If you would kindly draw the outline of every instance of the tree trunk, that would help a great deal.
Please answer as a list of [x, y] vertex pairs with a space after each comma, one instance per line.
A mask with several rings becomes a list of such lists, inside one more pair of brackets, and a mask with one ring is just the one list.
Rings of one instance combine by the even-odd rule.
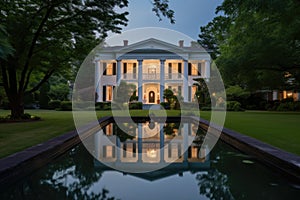
[[18, 94], [16, 94], [12, 99], [12, 101], [10, 101], [11, 117], [13, 119], [21, 119], [24, 113], [24, 107], [22, 95]]

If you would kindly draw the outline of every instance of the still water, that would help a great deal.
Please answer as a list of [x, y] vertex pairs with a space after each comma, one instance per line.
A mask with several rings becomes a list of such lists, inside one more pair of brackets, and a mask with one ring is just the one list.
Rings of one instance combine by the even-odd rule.
[[[162, 124], [163, 136], [161, 132], [141, 141], [135, 135], [141, 134], [137, 126], [133, 126], [128, 131], [132, 133], [125, 137], [124, 131], [120, 130], [113, 124], [108, 125], [103, 131], [96, 133], [88, 139], [93, 141], [103, 135], [114, 138], [123, 151], [118, 154], [116, 150], [107, 146], [101, 147], [99, 155], [104, 162], [129, 162], [132, 166], [141, 159], [144, 164], [150, 163], [154, 164], [162, 160], [166, 162], [176, 155], [178, 156], [175, 163], [170, 164], [156, 171], [144, 173], [130, 173], [118, 171], [94, 158], [81, 143], [56, 160], [32, 174], [5, 188], [0, 189], [0, 199], [102, 199], [126, 199], [130, 200], [141, 199], [145, 200], [176, 199], [284, 199], [299, 199], [300, 191], [299, 186], [287, 181], [283, 175], [257, 162], [255, 158], [242, 153], [220, 141], [209, 154], [205, 156], [205, 149], [201, 148], [201, 140], [205, 133], [194, 129], [192, 124], [186, 124], [185, 127], [189, 127], [190, 136], [194, 136], [195, 142], [183, 153], [180, 141], [184, 128], [175, 123]], [[176, 138], [176, 145], [172, 145], [156, 154], [155, 148], [161, 147], [154, 142], [161, 144], [162, 137], [166, 144], [169, 139]], [[140, 151], [145, 151], [144, 157], [139, 157], [136, 153]], [[140, 126], [150, 126], [146, 123], [141, 123]], [[99, 144], [95, 145], [99, 149]]]

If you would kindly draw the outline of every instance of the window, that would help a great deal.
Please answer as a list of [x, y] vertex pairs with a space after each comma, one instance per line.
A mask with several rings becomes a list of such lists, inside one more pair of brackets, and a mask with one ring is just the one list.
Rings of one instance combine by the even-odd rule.
[[104, 63], [104, 69], [105, 69], [103, 74], [106, 75], [116, 75], [116, 63]]
[[192, 148], [191, 151], [191, 158], [198, 158], [198, 148], [196, 147], [190, 147]]
[[196, 65], [194, 64], [192, 64], [192, 70], [191, 75], [193, 76], [197, 76], [198, 74], [198, 70]]
[[106, 99], [108, 101], [112, 101], [113, 91], [113, 86], [106, 86], [106, 96], [107, 94]]
[[106, 70], [106, 75], [113, 75], [113, 68], [112, 64], [108, 64]]
[[106, 135], [109, 136], [113, 135], [113, 124], [111, 123], [107, 125], [106, 128]]
[[197, 86], [192, 86], [192, 91], [191, 92], [192, 94], [191, 95], [192, 101], [195, 101], [195, 95], [197, 90]]
[[114, 154], [114, 147], [112, 146], [106, 145], [108, 146], [104, 146], [104, 157], [107, 158], [114, 158], [115, 157]]

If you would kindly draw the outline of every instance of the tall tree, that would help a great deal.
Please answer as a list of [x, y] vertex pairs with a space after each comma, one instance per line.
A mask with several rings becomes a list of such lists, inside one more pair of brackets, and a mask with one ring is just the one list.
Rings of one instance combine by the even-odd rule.
[[[85, 1], [77, 0], [73, 1], [57, 0], [50, 1], [34, 0], [19, 0], [15, 1], [8, 0], [0, 2], [0, 23], [6, 25], [9, 36], [9, 41], [14, 49], [15, 53], [0, 61], [2, 78], [4, 87], [11, 106], [11, 114], [13, 118], [20, 118], [24, 111], [23, 103], [24, 95], [29, 94], [37, 90], [56, 70], [72, 66], [72, 61], [78, 59], [76, 56], [87, 54], [99, 41], [107, 35], [107, 31], [120, 32], [121, 28], [120, 25], [126, 25], [127, 20], [126, 18], [127, 12], [119, 13], [115, 11], [115, 6], [122, 7], [127, 6], [127, 0]], [[33, 74], [42, 72], [43, 75], [35, 86], [29, 88], [30, 78]], [[84, 46], [79, 46], [83, 41], [86, 42]], [[100, 36], [96, 40], [96, 33]]]
[[300, 47], [299, 43], [300, 35], [300, 5], [299, 1], [293, 0], [287, 0], [283, 1], [277, 0], [268, 0], [264, 1], [256, 0], [246, 0], [242, 1], [230, 0], [226, 0], [217, 8], [217, 12], [223, 12], [223, 17], [229, 22], [224, 30], [221, 26], [225, 25], [216, 21], [215, 17], [211, 30], [218, 30], [223, 29], [223, 34], [225, 37], [220, 39], [219, 35], [212, 31], [205, 31], [200, 34], [200, 39], [207, 34], [211, 34], [216, 43], [219, 54], [216, 61], [226, 82], [231, 85], [237, 84], [243, 87], [246, 87], [253, 90], [257, 89], [266, 88], [274, 89], [283, 87], [286, 80], [285, 77], [290, 76], [294, 78], [299, 82], [300, 56]]
[[[73, 67], [79, 66], [83, 59], [93, 47], [106, 37], [108, 30], [119, 34], [123, 27], [127, 25], [127, 18], [128, 12], [119, 11], [115, 8], [122, 8], [128, 6], [128, 0], [54, 0], [4, 0], [0, 2], [0, 24], [7, 28], [7, 38], [1, 36], [4, 33], [1, 28], [0, 32], [1, 51], [0, 64], [1, 70], [0, 74], [6, 94], [10, 103], [12, 118], [20, 118], [24, 112], [24, 106], [23, 104], [24, 96], [38, 90], [41, 85], [46, 82], [55, 71]], [[174, 20], [173, 11], [169, 9], [167, 0], [156, 0], [152, 1], [153, 9], [157, 16], [166, 16], [173, 24]], [[31, 81], [31, 75], [42, 75], [39, 82], [32, 86]], [[5, 55], [2, 47], [9, 47], [9, 44], [15, 50], [13, 54], [9, 48], [6, 48]]]

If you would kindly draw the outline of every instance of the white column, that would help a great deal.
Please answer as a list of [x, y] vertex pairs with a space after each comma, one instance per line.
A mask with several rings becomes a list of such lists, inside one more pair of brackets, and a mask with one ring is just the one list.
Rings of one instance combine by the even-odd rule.
[[[162, 127], [165, 125], [162, 123], [160, 123], [160, 163], [164, 163], [164, 148], [165, 150], [164, 145], [165, 141], [164, 140], [164, 132]], [[171, 143], [168, 144], [171, 145]]]
[[160, 102], [163, 102], [164, 101], [163, 94], [165, 87], [165, 61], [166, 60], [162, 59], [160, 61]]
[[142, 66], [143, 60], [138, 60], [138, 101], [141, 102], [143, 101], [143, 89], [142, 85], [143, 81], [142, 82], [143, 78], [143, 71]]
[[205, 78], [208, 78], [206, 79], [210, 78], [210, 62], [211, 61], [207, 60], [205, 62]]
[[116, 81], [117, 85], [119, 85], [121, 80], [121, 60], [117, 60], [117, 65], [116, 69], [117, 67], [116, 72]]
[[192, 125], [190, 123], [186, 123], [184, 124], [183, 125], [183, 129], [182, 127], [183, 131], [182, 133], [183, 141], [183, 151], [184, 149], [183, 158], [184, 162], [188, 161], [188, 156], [189, 140], [189, 127], [187, 127]]
[[188, 102], [188, 61], [186, 60], [184, 60], [184, 66], [183, 73], [184, 77], [183, 82], [183, 93], [182, 93], [184, 98], [184, 102]]
[[115, 147], [116, 155], [116, 161], [119, 162], [121, 161], [121, 147], [120, 140], [117, 136], [116, 138], [116, 143]]
[[142, 153], [143, 155], [142, 148], [143, 150], [142, 143], [143, 136], [142, 131], [142, 125], [140, 122], [138, 125], [138, 162], [142, 162]]
[[94, 100], [97, 102], [102, 102], [102, 88], [101, 79], [102, 73], [100, 72], [104, 71], [100, 69], [102, 68], [100, 61], [98, 60], [96, 61], [95, 62], [95, 92], [96, 94], [97, 92], [98, 98]]

